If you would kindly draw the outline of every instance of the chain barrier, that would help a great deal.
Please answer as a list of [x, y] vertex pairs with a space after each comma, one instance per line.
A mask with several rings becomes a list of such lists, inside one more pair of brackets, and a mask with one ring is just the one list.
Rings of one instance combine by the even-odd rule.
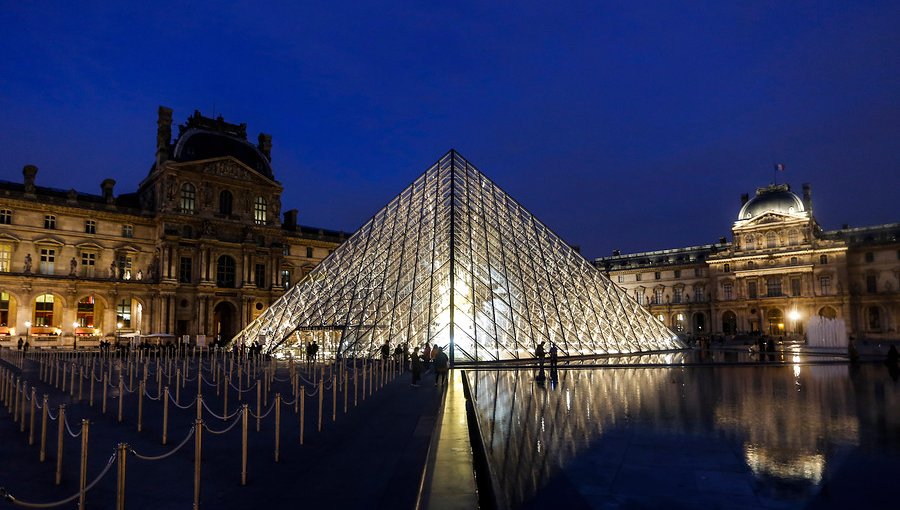
[[242, 421], [242, 417], [238, 417], [240, 418], [234, 420], [231, 425], [224, 429], [220, 431], [218, 431], [211, 429], [204, 423], [203, 426], [205, 430], [213, 434], [218, 435], [223, 434], [228, 432], [235, 427], [238, 423]]
[[184, 440], [170, 451], [164, 454], [157, 456], [145, 456], [137, 453], [135, 450], [131, 449], [130, 452], [137, 458], [141, 460], [150, 461], [155, 461], [162, 460], [169, 457], [173, 455], [189, 441], [193, 436], [196, 428], [192, 426]]
[[[51, 508], [67, 504], [78, 499], [81, 495], [80, 491], [73, 495], [63, 500], [49, 503], [32, 503], [23, 501], [16, 499], [13, 495], [8, 493], [5, 489], [0, 488], [0, 497], [15, 505], [27, 508]], [[86, 494], [105, 476], [115, 462], [116, 454], [112, 454], [107, 464], [98, 476], [89, 484], [85, 487], [84, 492]]]

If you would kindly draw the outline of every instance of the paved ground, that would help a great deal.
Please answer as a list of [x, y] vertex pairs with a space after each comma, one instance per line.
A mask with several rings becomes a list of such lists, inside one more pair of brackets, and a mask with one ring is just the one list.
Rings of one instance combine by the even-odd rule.
[[[201, 505], [206, 508], [246, 508], [256, 505], [281, 508], [307, 507], [356, 508], [413, 508], [439, 401], [439, 394], [429, 374], [420, 388], [410, 388], [408, 375], [402, 375], [354, 408], [351, 387], [349, 414], [343, 415], [340, 394], [337, 423], [331, 423], [330, 392], [325, 400], [325, 429], [316, 433], [316, 397], [309, 397], [306, 403], [305, 445], [299, 445], [299, 419], [288, 405], [282, 408], [281, 461], [274, 463], [274, 411], [263, 422], [261, 432], [255, 432], [255, 419], [250, 419], [248, 485], [240, 486], [241, 424], [223, 435], [203, 434]], [[52, 410], [60, 403], [68, 404], [68, 422], [76, 432], [82, 418], [91, 420], [88, 480], [93, 479], [105, 466], [117, 442], [126, 442], [141, 455], [160, 455], [170, 451], [187, 436], [196, 414], [195, 409], [179, 410], [170, 405], [169, 445], [161, 445], [162, 403], [144, 399], [144, 430], [136, 432], [137, 402], [134, 393], [126, 396], [124, 422], [116, 423], [116, 392], [111, 391], [106, 415], [99, 413], [99, 383], [93, 409], [88, 406], [86, 385], [83, 402], [73, 402], [69, 395], [38, 381], [37, 363], [27, 362], [23, 377], [38, 384], [38, 394], [49, 393]], [[20, 500], [31, 502], [58, 501], [77, 492], [80, 439], [65, 436], [62, 485], [54, 486], [56, 439], [56, 421], [49, 424], [47, 462], [38, 462], [38, 445], [28, 446], [28, 432], [21, 433], [4, 406], [0, 411], [0, 485]], [[128, 457], [126, 508], [190, 508], [193, 496], [194, 439], [169, 458], [153, 462]], [[114, 467], [87, 496], [88, 508], [114, 508], [116, 473]], [[223, 403], [211, 386], [204, 387], [204, 401], [221, 415]], [[197, 382], [188, 383], [181, 396], [182, 405], [194, 397]], [[214, 419], [207, 421], [210, 428], [221, 430], [232, 423]], [[274, 390], [290, 396], [288, 382], [276, 383]], [[235, 409], [235, 391], [229, 395], [229, 410]], [[155, 383], [147, 391], [155, 396]]]

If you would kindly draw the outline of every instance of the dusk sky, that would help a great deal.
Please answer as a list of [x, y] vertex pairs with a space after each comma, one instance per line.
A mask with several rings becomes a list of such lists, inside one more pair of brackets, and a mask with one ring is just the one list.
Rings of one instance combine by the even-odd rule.
[[900, 221], [900, 2], [835, 2], [607, 2], [324, 2], [317, 6], [298, 3], [116, 2], [0, 2], [0, 179], [20, 182], [23, 164], [38, 165], [37, 185], [99, 193], [101, 179], [113, 177], [117, 193], [133, 192], [149, 170], [155, 153], [157, 105], [173, 107], [175, 123], [183, 123], [194, 110], [247, 126], [252, 141], [260, 131], [273, 134], [273, 171], [285, 188], [284, 209], [298, 208], [301, 224], [353, 231], [449, 149], [454, 148], [587, 257], [709, 243], [729, 234], [743, 194], [772, 182], [774, 163], [787, 165], [778, 178], [799, 192], [802, 182], [811, 182], [816, 216], [825, 229]]

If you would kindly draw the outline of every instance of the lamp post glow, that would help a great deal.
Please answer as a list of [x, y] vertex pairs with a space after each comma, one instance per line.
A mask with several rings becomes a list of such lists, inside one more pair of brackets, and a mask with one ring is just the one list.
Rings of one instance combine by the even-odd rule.
[[120, 347], [119, 346], [120, 340], [120, 331], [123, 326], [123, 322], [117, 322], [116, 325], [116, 348]]
[[795, 333], [796, 333], [797, 329], [797, 323], [801, 316], [799, 312], [796, 309], [792, 310], [788, 313], [788, 318], [791, 320], [792, 324], [792, 328]]

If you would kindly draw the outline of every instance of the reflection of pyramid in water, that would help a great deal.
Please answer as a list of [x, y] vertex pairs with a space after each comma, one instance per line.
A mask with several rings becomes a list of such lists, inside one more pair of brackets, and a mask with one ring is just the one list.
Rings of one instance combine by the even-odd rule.
[[268, 352], [286, 353], [316, 338], [326, 351], [339, 350], [340, 355], [374, 355], [386, 341], [393, 347], [408, 341], [410, 348], [427, 342], [449, 347], [450, 358], [456, 362], [531, 358], [539, 341], [558, 344], [561, 356], [619, 353], [682, 348], [676, 336], [456, 152], [450, 151], [370, 220], [305, 278], [296, 284], [234, 339], [246, 342], [260, 340]]

